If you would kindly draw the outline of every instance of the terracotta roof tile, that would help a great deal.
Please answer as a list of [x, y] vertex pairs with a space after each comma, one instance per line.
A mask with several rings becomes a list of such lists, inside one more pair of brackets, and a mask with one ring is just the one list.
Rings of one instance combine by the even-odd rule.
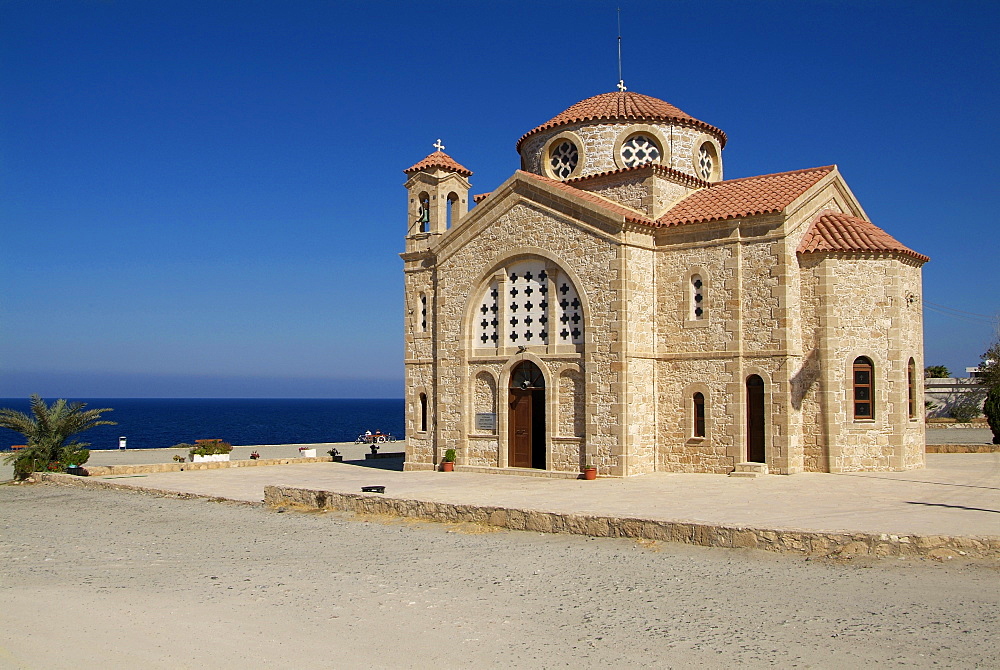
[[458, 163], [448, 155], [442, 151], [438, 150], [404, 171], [405, 175], [427, 169], [437, 167], [448, 171], [455, 172], [465, 177], [471, 176], [474, 173]]
[[575, 123], [598, 120], [615, 121], [673, 121], [700, 128], [717, 136], [724, 147], [727, 136], [722, 130], [694, 118], [667, 102], [648, 96], [628, 91], [614, 91], [589, 98], [575, 104], [552, 119], [528, 132], [518, 140], [516, 148], [519, 153], [524, 140], [537, 133], [554, 128]]
[[487, 198], [493, 192], [485, 192], [487, 193], [476, 194], [472, 196], [472, 200], [477, 204], [481, 202]]
[[519, 170], [518, 174], [527, 177], [531, 180], [546, 184], [566, 193], [584, 200], [618, 216], [622, 217], [627, 222], [657, 227], [656, 222], [648, 218], [643, 214], [616, 202], [585, 190], [579, 189], [562, 182], [532, 173]]
[[660, 225], [672, 226], [780, 212], [828, 173], [834, 170], [835, 165], [804, 170], [743, 178], [713, 183], [709, 187], [693, 192], [675, 205], [657, 220]]
[[668, 176], [681, 183], [698, 188], [709, 187], [711, 183], [675, 169], [655, 163], [648, 163], [634, 167], [618, 168], [589, 175], [576, 177], [565, 180], [566, 184], [579, 184], [604, 177], [632, 172], [648, 171], [655, 172]]
[[811, 224], [797, 250], [801, 254], [820, 252], [860, 252], [893, 253], [911, 257], [922, 262], [927, 262], [929, 258], [904, 246], [883, 230], [872, 223], [859, 218], [829, 210], [825, 210], [818, 215]]

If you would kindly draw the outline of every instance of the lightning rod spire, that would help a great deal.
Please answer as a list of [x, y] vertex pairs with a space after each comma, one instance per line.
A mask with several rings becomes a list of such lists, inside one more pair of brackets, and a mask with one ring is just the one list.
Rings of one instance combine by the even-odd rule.
[[617, 9], [618, 35], [617, 39], [618, 47], [618, 74], [619, 78], [617, 86], [618, 90], [623, 92], [627, 90], [622, 77], [622, 67], [621, 44], [622, 40], [621, 33], [621, 24], [620, 17], [621, 11], [619, 6]]

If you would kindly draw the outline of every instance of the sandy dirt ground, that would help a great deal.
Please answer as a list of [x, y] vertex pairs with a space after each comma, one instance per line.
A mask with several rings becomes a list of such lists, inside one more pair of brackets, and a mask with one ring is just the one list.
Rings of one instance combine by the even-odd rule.
[[663, 667], [869, 667], [889, 665], [924, 667], [1000, 667], [1000, 572], [996, 563], [901, 560], [830, 562], [753, 552], [521, 532], [490, 532], [475, 526], [363, 519], [332, 513], [285, 512], [240, 504], [166, 498], [129, 492], [80, 490], [47, 485], [0, 485], [0, 668], [280, 668]]

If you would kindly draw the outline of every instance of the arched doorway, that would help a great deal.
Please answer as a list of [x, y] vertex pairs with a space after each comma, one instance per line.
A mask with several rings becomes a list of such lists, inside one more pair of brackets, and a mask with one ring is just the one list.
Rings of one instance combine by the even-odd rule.
[[514, 467], [546, 469], [545, 433], [545, 389], [544, 378], [539, 368], [532, 361], [522, 361], [512, 370], [509, 388], [509, 466]]
[[763, 379], [758, 375], [754, 374], [749, 376], [746, 381], [747, 438], [747, 462], [765, 463], [765, 425], [766, 421], [764, 383]]

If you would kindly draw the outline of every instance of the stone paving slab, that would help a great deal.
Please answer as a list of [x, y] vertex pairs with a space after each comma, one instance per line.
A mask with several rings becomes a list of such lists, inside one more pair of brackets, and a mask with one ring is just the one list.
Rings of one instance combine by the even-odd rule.
[[92, 478], [124, 485], [251, 502], [262, 502], [265, 485], [359, 494], [362, 486], [385, 485], [387, 497], [454, 504], [487, 505], [562, 513], [598, 515], [763, 528], [899, 534], [1000, 536], [1000, 453], [981, 454], [928, 454], [927, 469], [889, 473], [804, 474], [743, 479], [707, 474], [677, 474], [659, 473], [626, 479], [566, 480], [456, 472], [400, 472], [347, 463], [318, 463]]

